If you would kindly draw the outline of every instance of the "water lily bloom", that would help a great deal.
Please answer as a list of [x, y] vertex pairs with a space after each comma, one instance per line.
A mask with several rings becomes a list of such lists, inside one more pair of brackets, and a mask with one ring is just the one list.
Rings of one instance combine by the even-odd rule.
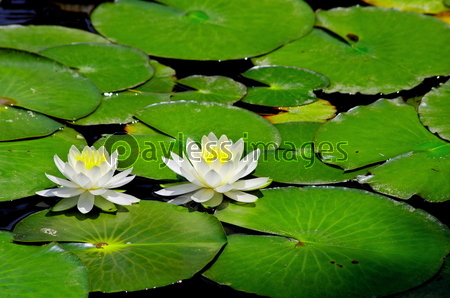
[[256, 167], [260, 153], [259, 149], [253, 151], [241, 159], [244, 149], [244, 142], [240, 138], [235, 144], [224, 135], [218, 139], [212, 132], [207, 136], [203, 136], [201, 143], [201, 148], [192, 139], [187, 139], [186, 154], [183, 154], [183, 158], [176, 154], [171, 152], [172, 159], [163, 158], [164, 163], [172, 170], [176, 173], [186, 178], [189, 182], [175, 183], [164, 185], [164, 188], [155, 193], [165, 196], [179, 196], [168, 202], [179, 205], [192, 201], [197, 202], [209, 207], [215, 207], [222, 203], [224, 195], [234, 200], [241, 202], [253, 202], [257, 200], [257, 197], [243, 191], [248, 191], [262, 188], [270, 184], [272, 180], [266, 177], [243, 180], [238, 180], [251, 173]]
[[118, 154], [116, 150], [111, 156], [103, 146], [98, 149], [86, 146], [81, 153], [73, 144], [69, 151], [68, 158], [68, 162], [64, 162], [55, 154], [54, 161], [58, 169], [68, 180], [53, 176], [46, 173], [47, 178], [61, 187], [49, 189], [36, 192], [39, 195], [47, 197], [57, 197], [64, 198], [51, 209], [54, 211], [62, 211], [76, 206], [81, 213], [87, 213], [92, 210], [94, 205], [105, 211], [113, 211], [117, 210], [114, 204], [123, 205], [130, 205], [140, 200], [133, 196], [109, 189], [120, 187], [130, 182], [136, 176], [128, 176], [133, 168], [125, 170], [114, 176], [117, 167], [118, 159]]

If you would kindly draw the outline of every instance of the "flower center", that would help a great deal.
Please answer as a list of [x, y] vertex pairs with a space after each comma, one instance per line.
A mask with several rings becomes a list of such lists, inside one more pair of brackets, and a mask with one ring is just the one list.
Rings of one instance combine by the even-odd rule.
[[211, 145], [207, 144], [208, 145], [204, 147], [206, 148], [202, 148], [202, 158], [209, 164], [217, 159], [222, 163], [224, 163], [229, 160], [231, 159], [232, 155], [231, 151], [224, 145], [223, 146]]
[[87, 169], [90, 169], [95, 166], [98, 166], [105, 161], [106, 161], [106, 159], [105, 155], [97, 151], [84, 150], [81, 154], [76, 154], [75, 159], [76, 157], [76, 160], [82, 161]]

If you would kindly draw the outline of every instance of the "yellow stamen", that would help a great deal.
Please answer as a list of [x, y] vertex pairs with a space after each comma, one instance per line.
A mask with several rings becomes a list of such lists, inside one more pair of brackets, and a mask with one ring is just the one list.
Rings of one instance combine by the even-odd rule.
[[82, 150], [84, 151], [80, 154], [76, 154], [75, 156], [76, 160], [82, 161], [87, 169], [90, 169], [95, 166], [98, 166], [105, 161], [106, 161], [106, 156], [98, 151], [96, 150]]
[[202, 149], [202, 158], [209, 164], [218, 158], [221, 163], [225, 163], [226, 161], [230, 160], [232, 156], [232, 152], [225, 146], [219, 147], [221, 146], [206, 144], [208, 145], [203, 148]]

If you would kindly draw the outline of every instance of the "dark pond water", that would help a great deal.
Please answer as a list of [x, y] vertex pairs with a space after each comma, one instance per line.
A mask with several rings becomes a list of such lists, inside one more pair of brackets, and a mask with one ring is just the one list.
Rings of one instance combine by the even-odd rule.
[[[82, 1], [68, 0], [51, 1], [41, 0], [2, 0], [0, 4], [0, 25], [14, 24], [57, 25], [78, 28], [95, 32], [89, 20], [89, 12], [99, 3], [113, 1], [89, 0]], [[163, 297], [169, 297], [173, 295], [190, 295], [198, 297], [259, 297], [255, 295], [235, 291], [228, 287], [220, 286], [198, 275], [190, 279], [167, 287], [138, 292], [105, 294], [99, 293], [92, 293], [89, 297], [136, 297], [140, 296]], [[241, 73], [252, 67], [252, 63], [248, 60], [241, 60], [220, 62], [186, 61], [171, 59], [154, 58], [158, 61], [175, 69], [178, 78], [194, 75], [224, 75], [249, 86], [255, 83], [242, 77]], [[432, 78], [426, 80], [419, 86], [411, 90], [387, 95], [365, 95], [327, 94], [317, 92], [318, 97], [328, 100], [341, 112], [346, 111], [354, 106], [370, 104], [381, 97], [390, 98], [401, 96], [408, 98], [422, 95], [449, 78]], [[18, 221], [30, 214], [46, 207], [36, 207], [36, 201], [43, 198], [30, 197], [8, 202], [1, 202], [0, 207], [0, 229], [11, 230]], [[435, 216], [449, 227], [450, 223], [449, 211], [450, 207], [450, 202], [435, 204], [424, 201], [421, 197], [416, 196], [407, 201], [414, 207], [423, 209]], [[154, 198], [151, 192], [159, 188], [156, 182], [143, 178], [137, 178], [127, 186], [127, 192], [143, 199]], [[124, 132], [123, 126], [119, 125], [81, 127], [75, 127], [91, 144], [103, 134], [108, 134]], [[318, 0], [308, 0], [309, 5], [314, 9], [328, 9], [339, 6], [366, 5], [363, 1], [339, 0], [332, 1]], [[355, 188], [371, 190], [368, 186], [346, 181], [337, 185]]]

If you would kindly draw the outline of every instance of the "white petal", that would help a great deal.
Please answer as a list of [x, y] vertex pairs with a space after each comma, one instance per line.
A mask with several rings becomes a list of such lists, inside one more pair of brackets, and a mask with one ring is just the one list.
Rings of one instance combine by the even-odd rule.
[[215, 207], [221, 204], [223, 200], [223, 196], [222, 193], [219, 193], [215, 192], [213, 197], [209, 200], [201, 204], [210, 207]]
[[216, 171], [212, 170], [210, 170], [204, 177], [204, 179], [206, 183], [209, 187], [214, 188], [221, 184], [222, 180], [222, 178]]
[[67, 210], [76, 206], [78, 201], [78, 197], [72, 197], [70, 198], [65, 198], [59, 201], [55, 206], [50, 209], [55, 212]]
[[73, 182], [74, 182], [79, 185], [79, 187], [83, 188], [84, 189], [88, 189], [92, 188], [93, 184], [90, 178], [83, 173], [77, 173], [73, 178]]
[[87, 171], [87, 175], [94, 185], [95, 184], [97, 180], [101, 178], [102, 176], [102, 171], [100, 167], [96, 165], [94, 166], [88, 170]]
[[123, 178], [120, 182], [119, 180], [118, 182], [113, 184], [109, 183], [104, 187], [111, 188], [117, 188], [127, 184], [132, 181], [135, 177], [134, 175]]
[[137, 198], [133, 196], [127, 194], [114, 191], [110, 190], [109, 189], [106, 193], [101, 196], [103, 197], [109, 201], [119, 205], [130, 205], [133, 203], [141, 201]]
[[106, 183], [103, 185], [99, 185], [99, 187], [112, 188], [114, 188], [122, 186], [128, 183], [132, 180], [133, 180], [135, 176], [131, 176], [127, 177], [126, 176], [131, 172], [132, 168], [125, 170], [114, 176]]
[[164, 196], [172, 196], [184, 194], [198, 189], [201, 188], [197, 185], [188, 182], [183, 184], [182, 184], [161, 189], [161, 190], [155, 192], [156, 194]]
[[243, 202], [253, 202], [257, 200], [259, 198], [255, 196], [241, 191], [232, 191], [224, 193], [226, 196], [236, 201]]
[[206, 187], [208, 186], [203, 183], [202, 184], [203, 179], [199, 177], [198, 173], [193, 169], [192, 169], [190, 173], [186, 172], [182, 167], [181, 171], [182, 175], [183, 176], [190, 182], [201, 187]]
[[90, 193], [94, 195], [101, 195], [105, 193], [107, 190], [108, 192], [108, 189], [100, 188], [102, 189], [89, 190]]
[[59, 188], [55, 188], [52, 192], [54, 196], [65, 198], [76, 196], [81, 194], [81, 193], [85, 192], [85, 190], [80, 188], [74, 188], [63, 187]]
[[180, 169], [180, 165], [176, 162], [174, 160], [168, 159], [164, 157], [162, 157], [163, 162], [174, 172], [179, 175], [182, 175]]
[[80, 194], [77, 205], [78, 210], [82, 213], [84, 214], [90, 212], [92, 209], [94, 205], [94, 197], [91, 193], [87, 192], [82, 192], [84, 193]]
[[227, 183], [225, 184], [215, 188], [214, 190], [217, 192], [222, 193], [230, 191], [235, 188], [233, 186], [233, 185]]
[[269, 181], [270, 181], [270, 178], [266, 177], [259, 177], [261, 178], [257, 178], [245, 180], [239, 180], [234, 183], [233, 184], [234, 189], [237, 190], [245, 190], [245, 191], [258, 189], [267, 186]]
[[[65, 163], [56, 155], [54, 155], [54, 160], [55, 164], [60, 172], [64, 174], [65, 170]], [[70, 179], [70, 178], [66, 176], [66, 177]]]
[[55, 190], [59, 188], [51, 188], [53, 189], [48, 189], [40, 191], [38, 191], [35, 193], [41, 196], [48, 197], [54, 197], [55, 195], [53, 193], [54, 189]]
[[181, 205], [189, 202], [192, 201], [191, 195], [182, 195], [168, 201], [168, 203], [174, 204], [177, 205]]
[[216, 142], [216, 144], [218, 140], [216, 136], [213, 132], [210, 132], [207, 137], [209, 140], [209, 141]]
[[199, 202], [200, 203], [205, 202], [209, 200], [213, 197], [215, 192], [212, 189], [208, 188], [202, 188], [197, 191], [193, 193], [191, 197], [195, 202]]
[[196, 162], [200, 160], [201, 158], [201, 154], [202, 150], [200, 148], [197, 143], [190, 139], [187, 140], [186, 148], [186, 152], [189, 160]]
[[111, 169], [110, 170], [105, 173], [104, 173], [102, 177], [96, 181], [96, 185], [93, 186], [95, 187], [106, 187], [105, 185], [111, 180], [114, 174], [115, 170]]
[[48, 179], [57, 184], [60, 185], [72, 188], [78, 188], [78, 185], [70, 181], [56, 177], [52, 175], [45, 173]]

